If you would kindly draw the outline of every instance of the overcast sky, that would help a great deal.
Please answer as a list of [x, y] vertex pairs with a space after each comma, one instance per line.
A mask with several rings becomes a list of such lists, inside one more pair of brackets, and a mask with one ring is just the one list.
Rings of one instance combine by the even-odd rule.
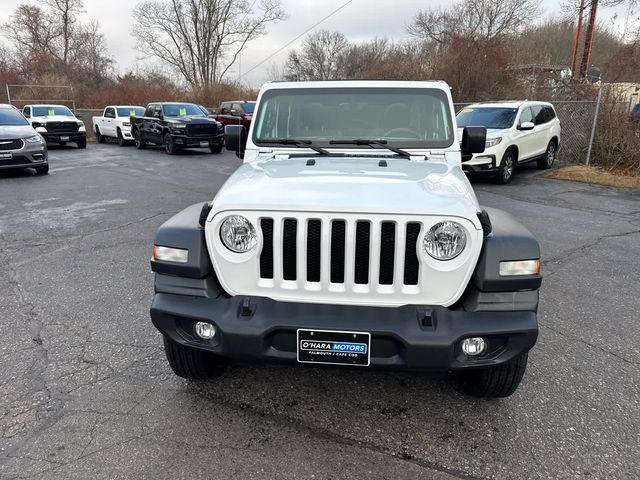
[[[433, 6], [451, 4], [445, 0], [353, 0], [349, 5], [316, 28], [342, 31], [350, 40], [355, 41], [381, 36], [396, 39], [407, 38], [406, 26], [417, 11]], [[269, 27], [269, 33], [251, 43], [242, 55], [242, 71], [246, 72], [254, 66], [342, 4], [346, 0], [282, 0], [288, 15], [287, 20]], [[84, 0], [86, 19], [94, 18], [99, 21], [110, 53], [116, 59], [118, 71], [123, 72], [141, 62], [138, 58], [139, 54], [134, 50], [134, 39], [131, 35], [132, 24], [131, 11], [138, 2], [134, 0]], [[243, 81], [253, 86], [259, 86], [265, 79], [270, 65], [283, 63], [286, 58], [288, 48], [261, 67], [244, 77]], [[0, 19], [7, 19], [20, 3], [38, 3], [30, 0], [0, 0]], [[560, 0], [541, 0], [545, 18], [560, 14]], [[599, 18], [611, 17], [616, 12], [609, 9], [603, 10]], [[301, 39], [289, 48], [294, 48], [300, 44]], [[618, 9], [618, 13], [624, 15], [624, 9]], [[238, 74], [238, 69], [234, 68], [233, 76]]]

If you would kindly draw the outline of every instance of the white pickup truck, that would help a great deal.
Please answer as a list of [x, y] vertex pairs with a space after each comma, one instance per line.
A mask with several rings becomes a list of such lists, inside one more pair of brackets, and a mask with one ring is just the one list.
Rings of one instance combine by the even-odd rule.
[[140, 116], [144, 115], [144, 107], [138, 106], [128, 106], [118, 105], [116, 106], [108, 106], [104, 109], [103, 116], [93, 116], [93, 128], [97, 139], [99, 143], [104, 143], [107, 138], [116, 138], [120, 146], [124, 146], [132, 142], [130, 116]]

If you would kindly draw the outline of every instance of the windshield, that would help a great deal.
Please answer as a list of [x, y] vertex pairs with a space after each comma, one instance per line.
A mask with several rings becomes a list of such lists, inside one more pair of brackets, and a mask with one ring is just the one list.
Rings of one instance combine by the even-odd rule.
[[117, 116], [119, 117], [142, 116], [144, 116], [145, 109], [142, 107], [119, 107], [121, 108], [117, 108]]
[[255, 107], [255, 102], [246, 102], [242, 104], [242, 107], [246, 114], [253, 114]]
[[[348, 140], [387, 140], [389, 144], [398, 147], [431, 148], [446, 148], [453, 143], [451, 118], [448, 99], [444, 91], [438, 89], [394, 88], [298, 88], [294, 89], [275, 89], [265, 92], [262, 97], [252, 140], [257, 144], [268, 144], [270, 140], [294, 139], [311, 141], [314, 145], [329, 146], [331, 141]], [[354, 144], [351, 148], [363, 148]]]
[[518, 108], [490, 107], [469, 107], [461, 110], [456, 116], [458, 127], [475, 126], [483, 126], [489, 129], [506, 129], [512, 126], [516, 117]]
[[16, 126], [29, 125], [29, 123], [23, 115], [19, 112], [13, 109], [6, 108], [0, 109], [0, 126]]
[[70, 109], [65, 106], [50, 105], [52, 106], [34, 106], [33, 109], [32, 116], [38, 117], [39, 116], [54, 116], [58, 115], [65, 116], [74, 116]]
[[194, 104], [166, 104], [162, 106], [163, 110], [164, 117], [171, 117], [194, 116], [201, 117], [206, 116], [200, 107]]

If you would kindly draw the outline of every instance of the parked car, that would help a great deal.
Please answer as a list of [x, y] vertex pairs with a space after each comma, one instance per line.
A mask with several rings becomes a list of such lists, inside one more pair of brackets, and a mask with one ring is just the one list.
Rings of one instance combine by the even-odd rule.
[[29, 168], [34, 168], [37, 174], [47, 174], [49, 170], [46, 142], [41, 135], [37, 133], [20, 111], [11, 105], [0, 104], [0, 169]]
[[102, 116], [94, 116], [92, 119], [94, 132], [99, 143], [104, 143], [107, 138], [116, 138], [120, 146], [124, 146], [133, 141], [130, 118], [133, 116], [143, 116], [146, 108], [139, 106], [127, 106], [119, 105], [117, 106], [108, 106], [105, 108]]
[[561, 128], [553, 104], [542, 102], [520, 101], [518, 102], [483, 103], [470, 105], [462, 109], [457, 115], [458, 128], [474, 125], [487, 127], [487, 140], [484, 152], [463, 158], [463, 170], [477, 174], [488, 174], [495, 175], [499, 183], [508, 184], [513, 177], [517, 166], [534, 160], [539, 168], [551, 168], [555, 162], [560, 143]]
[[47, 144], [56, 143], [61, 145], [65, 145], [69, 142], [76, 143], [77, 147], [82, 149], [86, 148], [86, 129], [83, 121], [77, 118], [69, 108], [63, 105], [36, 104], [32, 105], [27, 105], [23, 107], [23, 113], [36, 131], [42, 135]]
[[251, 123], [256, 101], [230, 101], [228, 102], [223, 102], [218, 110], [218, 113], [210, 115], [210, 117], [215, 119], [221, 123], [225, 127], [228, 125], [243, 125], [248, 129]]
[[514, 393], [524, 375], [529, 351], [536, 343], [540, 255], [538, 242], [516, 219], [501, 210], [481, 207], [461, 167], [461, 156], [484, 152], [487, 129], [469, 125], [458, 135], [450, 89], [443, 81], [272, 82], [262, 87], [256, 106], [256, 120], [248, 131], [241, 125], [226, 126], [226, 148], [245, 160], [211, 201], [192, 205], [165, 222], [156, 235], [151, 267], [155, 274], [155, 294], [151, 309], [152, 322], [163, 335], [167, 362], [177, 375], [191, 379], [206, 379], [220, 374], [230, 359], [266, 361], [457, 372], [468, 394], [483, 397], [503, 397]]
[[131, 132], [137, 149], [143, 149], [149, 143], [164, 146], [166, 152], [172, 155], [177, 154], [182, 148], [209, 148], [212, 153], [220, 153], [223, 147], [224, 135], [222, 125], [215, 120], [208, 117], [203, 108], [196, 104], [173, 102], [155, 102], [149, 104], [145, 110], [144, 116], [131, 116]]

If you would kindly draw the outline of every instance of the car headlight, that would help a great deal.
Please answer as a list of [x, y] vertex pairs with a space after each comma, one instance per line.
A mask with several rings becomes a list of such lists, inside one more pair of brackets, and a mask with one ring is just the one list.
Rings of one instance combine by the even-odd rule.
[[485, 148], [489, 148], [497, 145], [502, 142], [502, 137], [494, 137], [496, 138], [491, 138], [487, 139], [485, 144]]
[[249, 251], [256, 247], [257, 243], [257, 235], [255, 229], [249, 220], [242, 216], [238, 215], [231, 215], [224, 220], [220, 228], [220, 236], [223, 243], [230, 251], [237, 253], [244, 253]]
[[39, 135], [34, 135], [25, 139], [26, 142], [31, 143], [38, 143], [42, 141], [42, 137]]
[[182, 123], [178, 123], [171, 126], [173, 127], [171, 128], [180, 129], [186, 128], [186, 124]]
[[124, 122], [121, 124], [125, 127], [130, 127], [131, 125], [131, 123], [129, 122]]
[[466, 243], [466, 236], [464, 228], [458, 223], [451, 221], [445, 221], [437, 224], [430, 228], [423, 239], [423, 248], [428, 255], [438, 260], [450, 260], [458, 256], [464, 250]]
[[85, 127], [84, 122], [82, 121], [78, 121], [79, 128], [80, 127]]

